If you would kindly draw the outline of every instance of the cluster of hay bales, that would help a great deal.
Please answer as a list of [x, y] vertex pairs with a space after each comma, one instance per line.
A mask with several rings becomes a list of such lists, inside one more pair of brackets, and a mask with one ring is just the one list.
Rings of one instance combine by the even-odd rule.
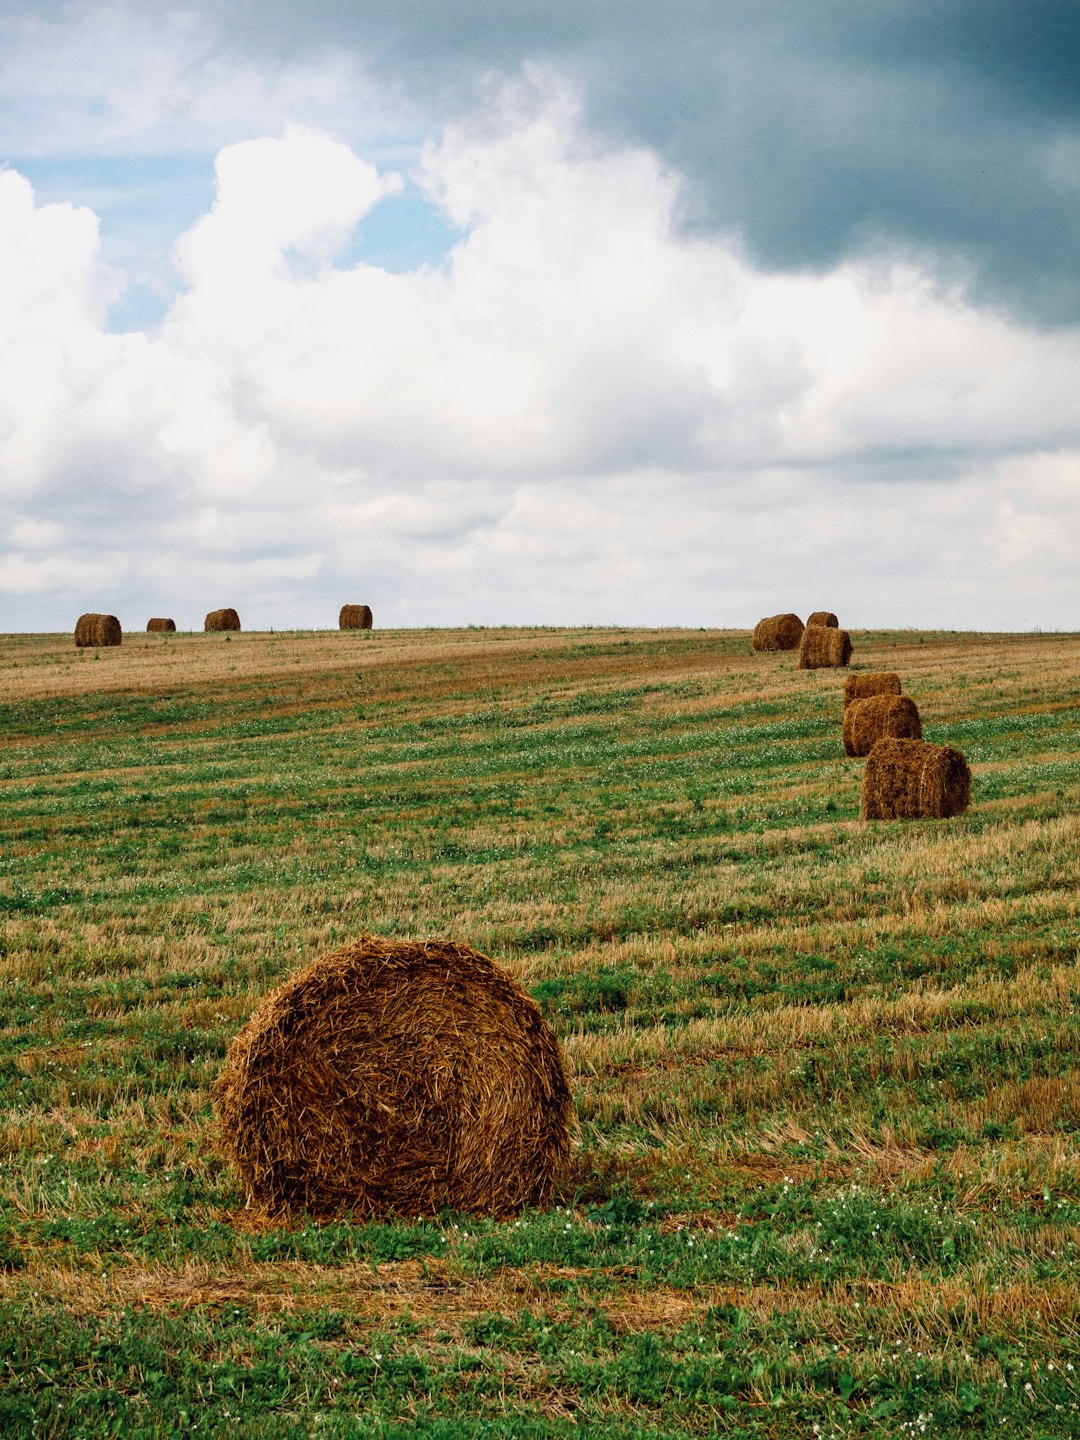
[[204, 618], [204, 632], [239, 632], [241, 628], [240, 619], [236, 610], [231, 607], [210, 611]]
[[93, 613], [85, 613], [79, 617], [75, 629], [75, 645], [79, 648], [114, 646], [120, 646], [122, 639], [122, 631], [118, 618], [112, 615]]
[[342, 606], [339, 615], [339, 630], [358, 629], [362, 630], [371, 629], [373, 625], [372, 610], [365, 604], [347, 604]]
[[501, 1216], [549, 1201], [569, 1154], [571, 1100], [556, 1041], [535, 1003], [503, 969], [467, 946], [442, 941], [420, 944], [365, 937], [309, 965], [268, 997], [232, 1044], [214, 1092], [220, 1146], [238, 1167], [249, 1198], [273, 1213], [299, 1207], [320, 1216], [349, 1211], [364, 1215], [431, 1214], [445, 1208]]
[[175, 622], [171, 618], [155, 617], [149, 620], [146, 627], [147, 633], [174, 633], [176, 630]]

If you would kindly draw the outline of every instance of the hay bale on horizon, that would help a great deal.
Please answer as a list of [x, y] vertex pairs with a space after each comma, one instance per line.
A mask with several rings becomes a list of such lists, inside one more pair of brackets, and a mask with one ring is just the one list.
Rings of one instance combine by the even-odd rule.
[[802, 635], [799, 648], [798, 669], [837, 668], [847, 666], [852, 652], [850, 637], [846, 630], [822, 626], [807, 626]]
[[838, 618], [833, 612], [821, 611], [811, 613], [806, 622], [806, 627], [817, 626], [836, 628], [839, 626]]
[[499, 1217], [548, 1200], [568, 1158], [571, 1099], [555, 1038], [534, 1001], [502, 968], [467, 946], [448, 942], [412, 943], [367, 936], [313, 962], [268, 996], [231, 1045], [214, 1091], [220, 1148], [236, 1163], [249, 1196], [273, 1213], [295, 1208], [325, 1215], [351, 1210], [365, 1215], [432, 1214], [446, 1207]]
[[754, 651], [785, 651], [797, 649], [805, 629], [799, 617], [791, 612], [764, 618], [757, 623], [752, 634], [752, 647]]
[[902, 690], [900, 676], [894, 672], [870, 672], [862, 674], [851, 674], [844, 679], [843, 702], [845, 709], [855, 700], [867, 698], [877, 695], [900, 695]]
[[373, 629], [373, 620], [371, 608], [364, 604], [347, 604], [342, 606], [339, 615], [339, 629]]
[[921, 720], [917, 706], [910, 697], [886, 694], [878, 694], [854, 701], [845, 709], [843, 723], [843, 742], [845, 753], [852, 757], [863, 757], [868, 755], [877, 741], [883, 738], [898, 738], [922, 740]]
[[118, 618], [112, 615], [93, 613], [84, 613], [77, 621], [74, 634], [75, 645], [79, 648], [114, 646], [120, 645], [122, 640], [122, 631]]
[[210, 611], [206, 616], [204, 622], [204, 631], [212, 631], [216, 632], [227, 631], [241, 631], [241, 625], [237, 610], [230, 608]]
[[970, 770], [962, 753], [950, 747], [932, 744], [920, 739], [884, 738], [877, 741], [868, 757], [863, 780], [861, 812], [863, 819], [946, 818], [961, 814], [970, 804]]
[[171, 618], [155, 617], [149, 620], [146, 627], [147, 633], [173, 633], [177, 630], [175, 623]]

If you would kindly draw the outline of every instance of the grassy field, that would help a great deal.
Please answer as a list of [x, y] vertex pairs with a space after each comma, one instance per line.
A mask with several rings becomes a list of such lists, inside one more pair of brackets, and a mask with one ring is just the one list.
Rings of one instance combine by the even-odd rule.
[[[69, 636], [0, 636], [0, 1434], [18, 1436], [746, 1436], [1074, 1436], [1080, 1432], [1080, 1071], [1080, 906], [1080, 636], [855, 633], [855, 666], [898, 670], [922, 710], [925, 738], [961, 747], [974, 770], [972, 810], [956, 821], [863, 824], [858, 817], [861, 768], [840, 746], [840, 673], [796, 671], [792, 655], [752, 655], [744, 632], [475, 630], [125, 637], [121, 649], [75, 652]], [[273, 1222], [254, 1214], [212, 1146], [209, 1090], [231, 1038], [268, 988], [310, 958], [363, 931], [464, 940], [506, 964], [542, 1005], [565, 1050], [579, 1122], [574, 1165], [555, 1210], [501, 1223], [450, 1215], [388, 1224]]]

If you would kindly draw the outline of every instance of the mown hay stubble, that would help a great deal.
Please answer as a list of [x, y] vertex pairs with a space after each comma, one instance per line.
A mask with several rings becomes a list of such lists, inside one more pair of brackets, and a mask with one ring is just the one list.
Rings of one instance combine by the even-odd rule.
[[75, 629], [75, 645], [79, 648], [113, 646], [121, 645], [122, 631], [119, 620], [113, 615], [94, 613], [85, 613], [79, 617]]
[[822, 626], [807, 626], [800, 640], [798, 669], [807, 669], [844, 667], [849, 663], [852, 652], [850, 637], [846, 630]]
[[210, 632], [241, 631], [241, 624], [237, 611], [232, 608], [224, 608], [208, 612], [204, 621], [204, 631]]
[[880, 694], [853, 701], [845, 710], [843, 722], [843, 742], [845, 753], [852, 757], [868, 756], [877, 740], [884, 738], [900, 738], [921, 740], [922, 736], [921, 721], [917, 706], [910, 697]]
[[339, 614], [339, 629], [373, 629], [373, 618], [371, 608], [365, 604], [346, 604], [341, 607]]
[[214, 1090], [221, 1148], [237, 1165], [249, 1197], [274, 1214], [298, 1208], [323, 1216], [349, 1210], [368, 1215], [433, 1214], [444, 1208], [501, 1216], [548, 1201], [569, 1157], [571, 1101], [557, 1043], [534, 1001], [493, 961], [464, 945], [447, 942], [414, 943], [365, 937], [313, 962], [270, 995], [234, 1041]]
[[798, 648], [804, 629], [803, 623], [799, 617], [792, 612], [763, 618], [756, 624], [752, 636], [752, 648], [756, 651], [786, 651]]
[[947, 818], [964, 813], [970, 802], [970, 771], [964, 756], [952, 747], [937, 745], [918, 739], [884, 738], [877, 741], [868, 757], [863, 780], [861, 812], [863, 819]]
[[894, 672], [867, 672], [850, 674], [845, 678], [843, 692], [843, 703], [845, 708], [855, 700], [878, 695], [900, 695], [902, 691], [900, 676]]

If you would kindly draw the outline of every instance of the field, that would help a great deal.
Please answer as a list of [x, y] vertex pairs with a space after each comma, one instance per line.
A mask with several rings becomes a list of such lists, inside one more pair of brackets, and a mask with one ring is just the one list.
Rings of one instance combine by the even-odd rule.
[[[925, 737], [962, 748], [974, 771], [972, 810], [955, 821], [863, 824], [857, 816], [863, 762], [843, 758], [839, 672], [797, 672], [792, 655], [752, 655], [745, 632], [478, 630], [125, 637], [120, 649], [75, 652], [70, 636], [0, 636], [0, 1433], [6, 1435], [563, 1437], [1074, 1436], [1080, 1431], [1080, 1071], [1080, 802], [1080, 636], [855, 632], [855, 666], [898, 670], [922, 711]], [[461, 939], [505, 963], [539, 1001], [564, 1046], [579, 1121], [574, 1163], [555, 1210], [498, 1223], [450, 1215], [391, 1223], [277, 1223], [255, 1214], [212, 1146], [209, 1090], [231, 1038], [268, 988], [310, 958], [363, 931]]]

